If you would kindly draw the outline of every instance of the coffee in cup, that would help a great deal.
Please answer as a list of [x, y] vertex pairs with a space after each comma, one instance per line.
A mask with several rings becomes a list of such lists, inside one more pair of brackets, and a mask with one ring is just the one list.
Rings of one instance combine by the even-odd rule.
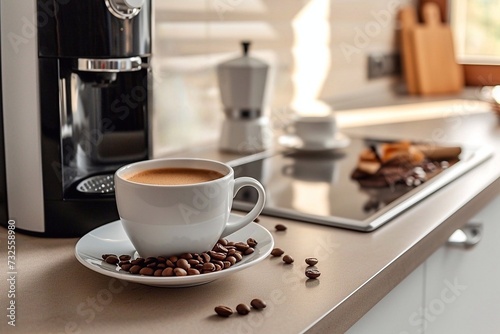
[[[212, 249], [219, 238], [224, 237], [242, 228], [257, 218], [265, 204], [265, 190], [257, 180], [247, 177], [234, 178], [234, 170], [228, 165], [217, 161], [198, 159], [159, 159], [133, 163], [120, 168], [115, 174], [115, 189], [117, 206], [122, 225], [127, 235], [141, 257], [178, 255], [184, 253], [200, 253]], [[257, 190], [258, 198], [252, 210], [244, 216], [230, 216], [233, 197], [241, 188], [251, 186]]]
[[215, 180], [224, 176], [224, 175], [216, 171], [204, 169], [186, 168], [159, 168], [157, 169], [150, 169], [139, 172], [130, 176], [127, 180], [138, 183], [162, 185], [174, 185], [193, 184]]

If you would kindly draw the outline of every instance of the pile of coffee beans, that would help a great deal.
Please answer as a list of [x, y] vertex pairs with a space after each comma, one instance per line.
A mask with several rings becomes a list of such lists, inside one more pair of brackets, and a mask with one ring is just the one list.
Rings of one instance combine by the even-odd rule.
[[223, 270], [229, 268], [242, 260], [244, 256], [249, 255], [253, 253], [258, 242], [254, 238], [250, 238], [245, 242], [233, 242], [226, 239], [220, 239], [214, 247], [209, 251], [201, 253], [185, 253], [177, 256], [163, 257], [164, 256], [132, 259], [130, 255], [125, 255], [103, 254], [102, 258], [107, 263], [119, 266], [123, 270], [133, 274], [137, 274], [147, 276], [156, 276], [160, 277], [198, 275]]
[[[230, 307], [223, 305], [219, 305], [214, 308], [214, 309], [217, 314], [218, 315], [222, 317], [227, 317], [226, 318], [230, 316], [234, 313], [232, 309]], [[260, 299], [256, 298], [250, 302], [251, 307], [254, 309], [259, 310], [263, 309], [267, 306], [266, 302]], [[236, 312], [241, 315], [246, 315], [251, 312], [251, 309], [247, 304], [241, 303], [236, 306]]]

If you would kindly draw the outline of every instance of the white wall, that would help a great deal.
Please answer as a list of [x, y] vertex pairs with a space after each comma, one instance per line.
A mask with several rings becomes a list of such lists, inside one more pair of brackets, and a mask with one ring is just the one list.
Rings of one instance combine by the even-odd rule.
[[340, 102], [368, 95], [385, 93], [393, 90], [396, 78], [385, 78], [368, 81], [366, 59], [369, 52], [389, 52], [396, 49], [396, 14], [399, 7], [414, 0], [191, 0], [156, 0], [155, 5], [156, 26], [155, 45], [155, 152], [162, 152], [205, 143], [215, 140], [218, 135], [222, 114], [215, 72], [216, 64], [240, 55], [240, 41], [245, 39], [253, 41], [251, 54], [269, 63], [272, 69], [268, 87], [269, 114], [272, 120], [281, 119], [292, 109], [302, 113], [321, 113]]

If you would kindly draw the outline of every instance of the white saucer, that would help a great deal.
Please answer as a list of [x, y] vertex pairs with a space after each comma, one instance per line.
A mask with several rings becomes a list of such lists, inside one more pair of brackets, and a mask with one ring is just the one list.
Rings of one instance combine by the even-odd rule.
[[[131, 282], [160, 287], [188, 287], [208, 283], [217, 279], [225, 277], [233, 273], [252, 266], [266, 258], [270, 253], [274, 246], [274, 241], [272, 236], [269, 231], [260, 225], [253, 222], [234, 233], [226, 237], [229, 241], [245, 241], [252, 236], [258, 243], [254, 253], [243, 257], [241, 261], [227, 269], [211, 273], [190, 276], [178, 277], [160, 277], [133, 275], [120, 269], [118, 266], [109, 264], [103, 261], [101, 256], [104, 254], [113, 254], [120, 255], [127, 254], [134, 257], [135, 250], [124, 231], [120, 221], [115, 221], [95, 229], [84, 236], [78, 241], [75, 247], [75, 255], [79, 262], [88, 268], [96, 272], [104, 275]], [[231, 214], [230, 220], [239, 216]]]
[[293, 134], [289, 134], [281, 136], [278, 140], [279, 144], [284, 147], [306, 152], [311, 152], [328, 151], [346, 148], [351, 143], [350, 138], [343, 134], [339, 132], [332, 139], [323, 143], [306, 143], [299, 137]]

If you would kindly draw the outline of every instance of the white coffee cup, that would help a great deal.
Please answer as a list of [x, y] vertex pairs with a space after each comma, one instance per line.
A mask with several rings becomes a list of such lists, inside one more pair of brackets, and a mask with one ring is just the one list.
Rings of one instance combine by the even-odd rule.
[[[117, 207], [123, 227], [127, 235], [141, 257], [158, 256], [168, 256], [186, 253], [199, 253], [210, 250], [215, 244], [219, 238], [224, 237], [249, 224], [261, 213], [265, 203], [265, 190], [257, 180], [247, 177], [234, 178], [234, 170], [228, 165], [217, 161], [197, 159], [158, 159], [133, 163], [120, 168], [115, 174], [115, 187]], [[224, 176], [214, 180], [198, 183], [175, 185], [160, 185], [134, 182], [127, 179], [142, 171], [162, 168], [180, 168], [203, 169], [220, 173]], [[259, 194], [257, 202], [251, 211], [243, 217], [229, 221], [231, 207], [234, 195], [244, 186], [250, 186], [255, 188]]]
[[305, 145], [321, 145], [333, 141], [337, 130], [336, 118], [332, 115], [327, 116], [306, 116], [296, 117], [290, 125], [285, 128], [285, 132], [292, 134], [300, 138]]

